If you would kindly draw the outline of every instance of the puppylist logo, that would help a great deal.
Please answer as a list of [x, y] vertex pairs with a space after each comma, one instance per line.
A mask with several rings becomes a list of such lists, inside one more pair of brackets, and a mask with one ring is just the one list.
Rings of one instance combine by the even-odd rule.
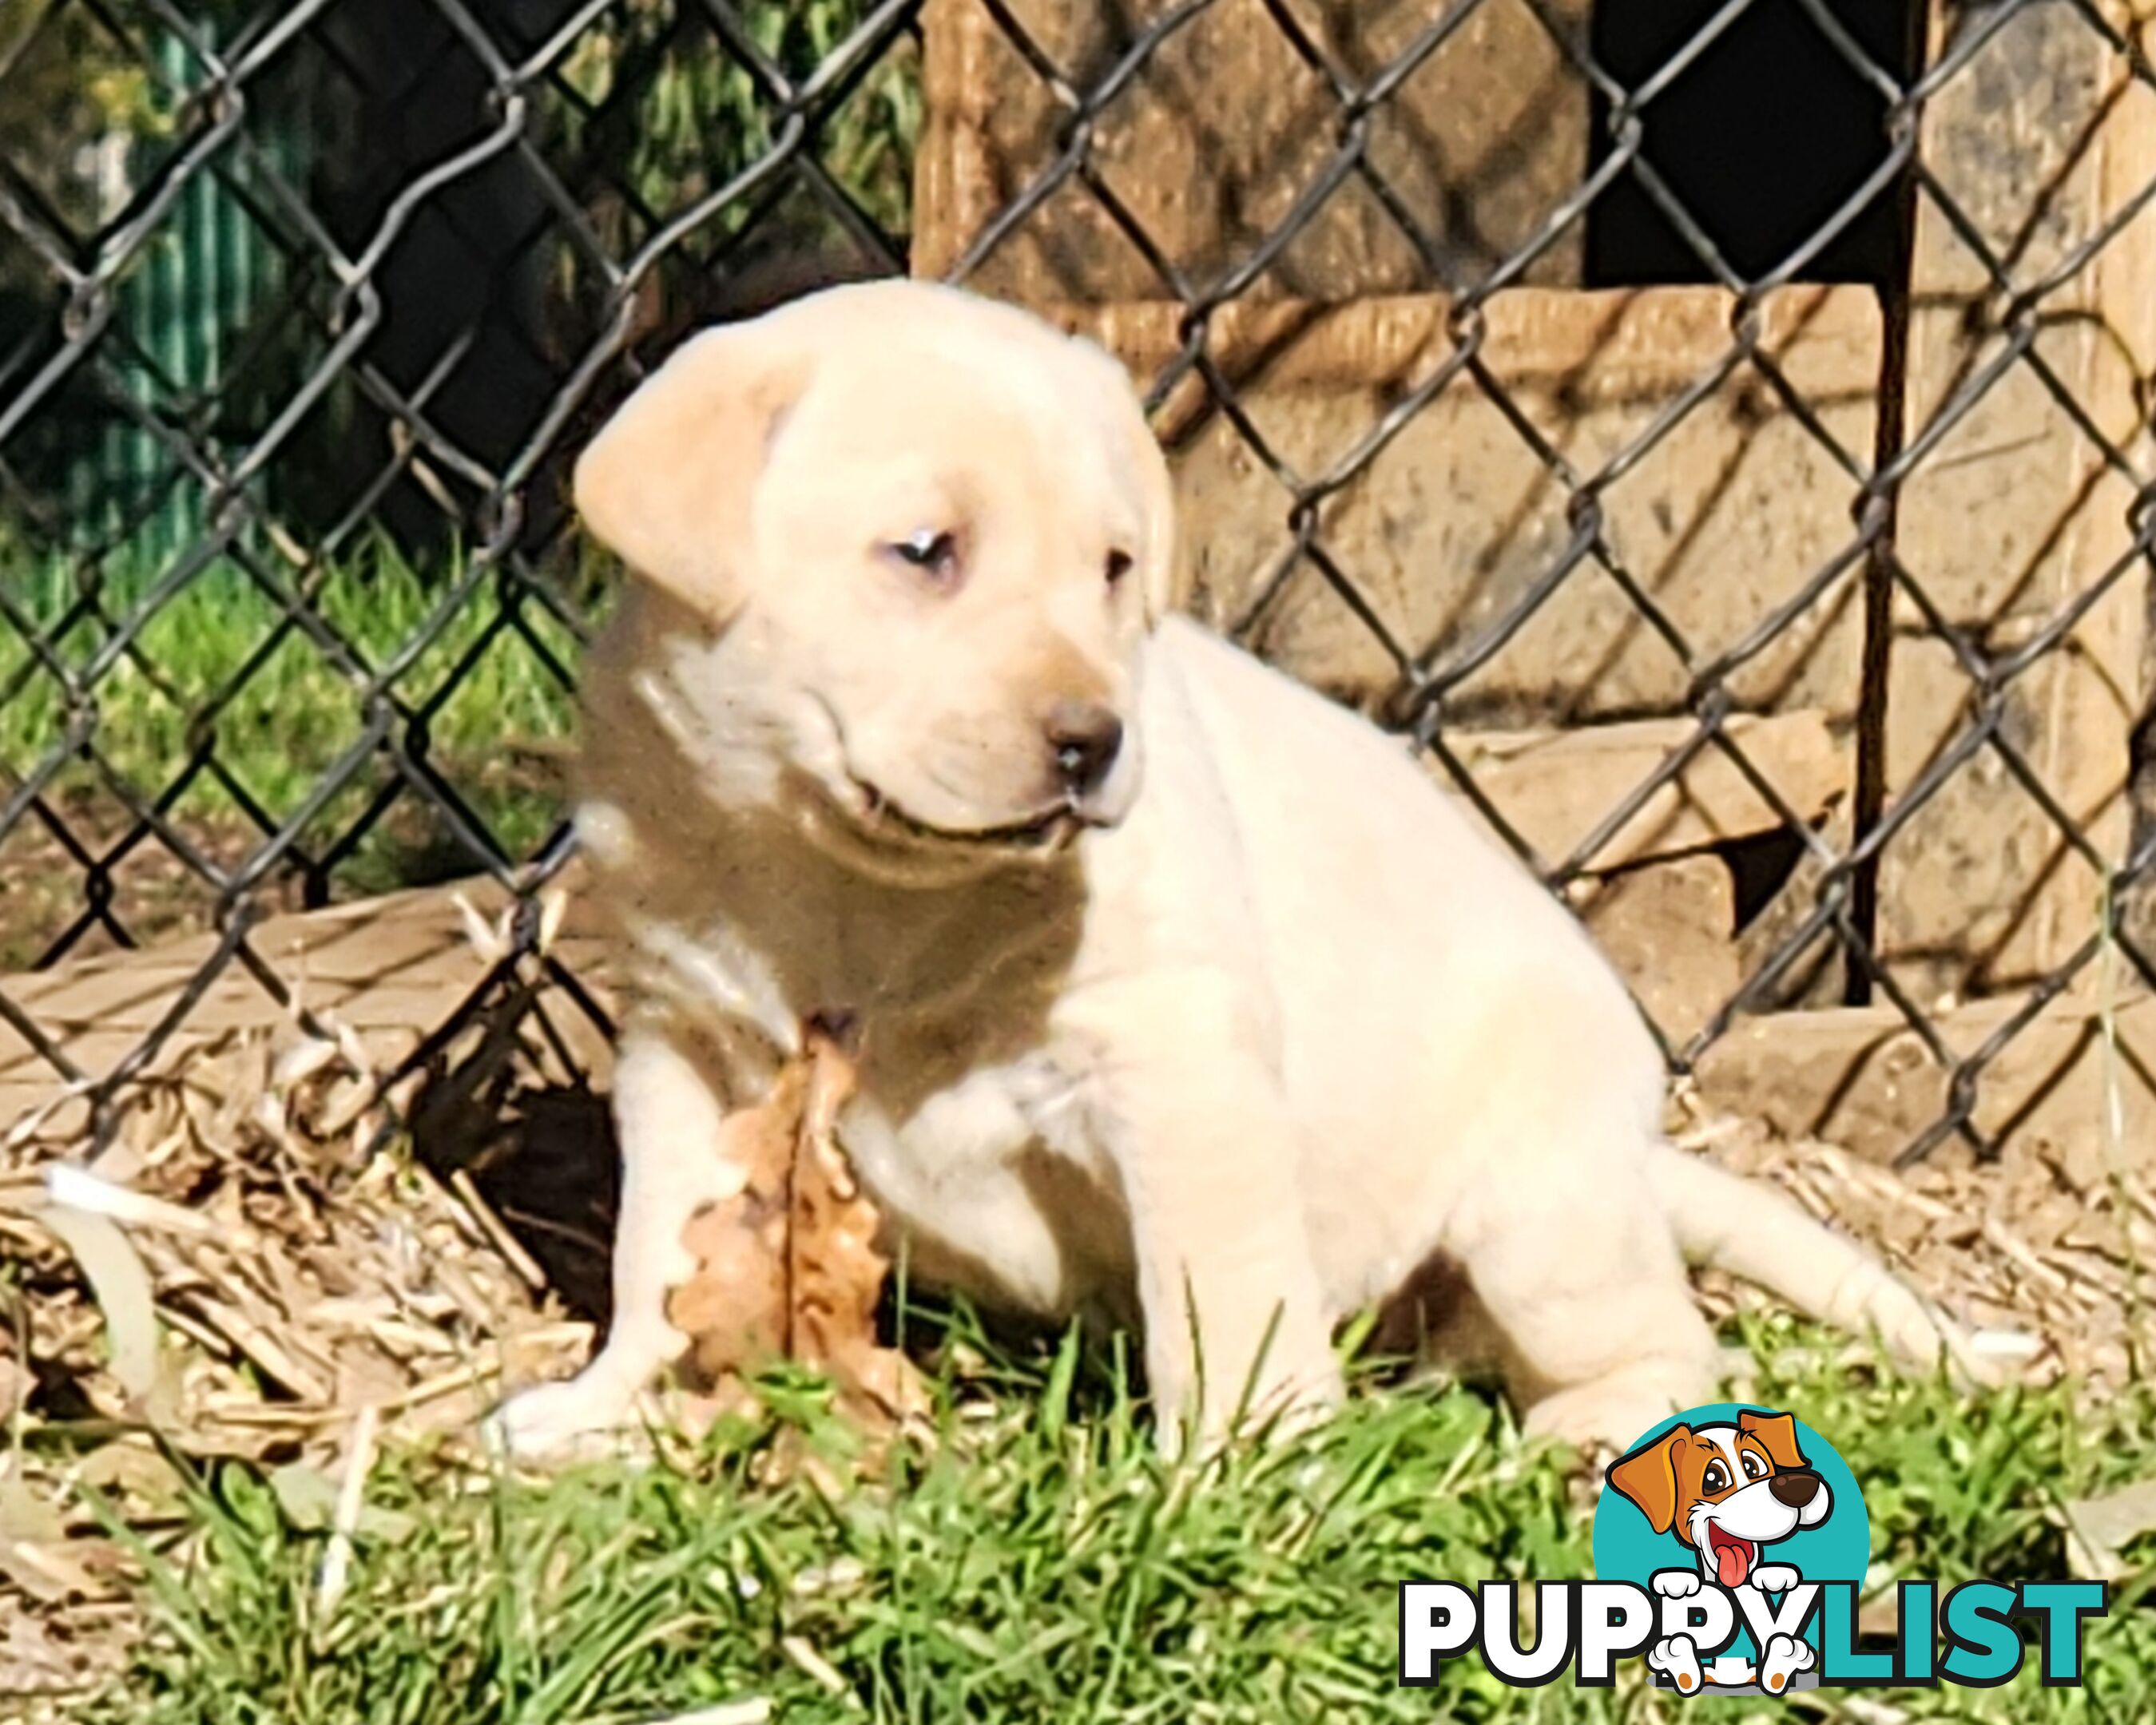
[[2108, 1610], [2103, 1584], [1968, 1582], [1942, 1593], [1933, 1581], [1902, 1581], [1898, 1589], [1900, 1634], [1892, 1650], [1859, 1650], [1856, 1614], [1870, 1550], [1868, 1519], [1857, 1481], [1837, 1452], [1812, 1429], [1785, 1412], [1723, 1404], [1691, 1410], [1653, 1428], [1607, 1469], [1592, 1533], [1597, 1579], [1534, 1582], [1531, 1631], [1523, 1627], [1520, 1583], [1409, 1582], [1400, 1586], [1399, 1681], [1406, 1687], [1435, 1684], [1446, 1660], [1474, 1659], [1515, 1687], [1540, 1687], [1568, 1675], [1578, 1687], [1609, 1687], [1620, 1658], [1643, 1659], [1654, 1684], [1682, 1696], [1783, 1695], [1818, 1687], [1999, 1687], [2019, 1673], [2027, 1651], [2018, 1620], [2034, 1625], [2043, 1686], [2076, 1686], [2082, 1681], [2083, 1624]]

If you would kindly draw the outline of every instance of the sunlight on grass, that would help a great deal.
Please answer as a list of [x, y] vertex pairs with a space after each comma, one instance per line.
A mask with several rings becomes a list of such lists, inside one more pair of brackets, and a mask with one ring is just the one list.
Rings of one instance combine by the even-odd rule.
[[[367, 683], [419, 637], [463, 571], [453, 567], [429, 581], [388, 549], [377, 546], [315, 574], [305, 596], [335, 642], [309, 636], [268, 590], [234, 562], [212, 564], [161, 607], [91, 691], [96, 714], [90, 745], [109, 769], [144, 799], [155, 799], [186, 779], [172, 807], [182, 822], [251, 829], [248, 802], [276, 823], [288, 820], [368, 731]], [[522, 600], [520, 628], [505, 625], [502, 586], [488, 580], [455, 608], [441, 632], [388, 682], [386, 692], [399, 704], [372, 755], [307, 826], [308, 843], [326, 848], [397, 774], [390, 751], [425, 760], [463, 796], [513, 857], [529, 851], [558, 817], [560, 801], [532, 759], [572, 734], [574, 696], [555, 666], [572, 678], [579, 653], [576, 637], [535, 600]], [[148, 571], [108, 575], [92, 609], [64, 565], [16, 565], [0, 570], [10, 596], [50, 635], [53, 656], [77, 673], [95, 661], [154, 583]], [[69, 714], [62, 683], [17, 631], [0, 626], [0, 781], [16, 784], [54, 760], [65, 745]], [[349, 873], [362, 889], [397, 884], [397, 861], [384, 841], [353, 857]], [[97, 782], [91, 763], [69, 759], [61, 767], [56, 794]]]
[[[941, 1441], [833, 1495], [803, 1475], [759, 1484], [762, 1462], [788, 1430], [829, 1447], [844, 1441], [811, 1381], [777, 1379], [770, 1420], [733, 1427], [675, 1465], [582, 1471], [546, 1486], [490, 1479], [407, 1456], [377, 1477], [372, 1501], [412, 1518], [405, 1537], [364, 1541], [352, 1590], [329, 1623], [311, 1616], [321, 1537], [289, 1526], [254, 1467], [221, 1466], [195, 1506], [199, 1543], [163, 1574], [157, 1635], [141, 1649], [127, 1716], [175, 1725], [629, 1722], [762, 1696], [781, 1719], [1587, 1720], [1680, 1717], [1630, 1674], [1613, 1691], [1509, 1690], [1479, 1671], [1453, 1671], [1435, 1693], [1394, 1687], [1398, 1580], [1586, 1574], [1588, 1528], [1561, 1452], [1525, 1449], [1486, 1397], [1460, 1387], [1363, 1395], [1331, 1426], [1291, 1446], [1240, 1451], [1197, 1475], [1163, 1471], [1120, 1372], [1050, 1342], [1014, 1359], [968, 1333], [942, 1350]], [[1765, 1367], [1754, 1399], [1793, 1410], [1835, 1441], [1866, 1488], [1876, 1559], [1901, 1578], [2034, 1579], [2064, 1573], [2056, 1498], [2115, 1487], [2156, 1466], [2147, 1393], [2077, 1412], [2063, 1390], [1969, 1399], [1937, 1385], [1851, 1374], [1836, 1339], [1779, 1322], [1750, 1332]], [[2028, 1672], [2002, 1690], [1905, 1690], [1881, 1697], [1912, 1718], [2146, 1717], [2156, 1705], [2156, 1638], [2130, 1587], [2089, 1632], [2090, 1687], [2044, 1692]], [[1793, 1703], [1727, 1704], [1726, 1717], [1779, 1718], [1840, 1708], [1833, 1692]]]

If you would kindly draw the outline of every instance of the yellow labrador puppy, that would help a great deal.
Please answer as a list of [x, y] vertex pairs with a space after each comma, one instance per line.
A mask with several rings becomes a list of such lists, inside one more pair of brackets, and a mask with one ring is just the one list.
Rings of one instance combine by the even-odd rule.
[[1664, 1145], [1661, 1062], [1622, 985], [1573, 919], [1431, 784], [1398, 740], [1167, 612], [1173, 535], [1168, 474], [1123, 373], [1105, 354], [1018, 310], [917, 283], [837, 289], [692, 340], [606, 426], [576, 469], [585, 526], [640, 577], [589, 673], [580, 826], [633, 968], [616, 1098], [624, 1171], [611, 1337], [582, 1376], [512, 1400], [499, 1427], [516, 1451], [552, 1451], [634, 1418], [639, 1392], [682, 1347], [665, 1308], [691, 1266], [680, 1233], [699, 1205], [739, 1190], [721, 1131], [819, 1018], [854, 1025], [860, 1079], [841, 1137], [921, 1277], [1048, 1318], [1078, 1312], [1140, 1325], [1165, 1443], [1220, 1432], [1241, 1405], [1312, 1407], [1339, 1396], [1334, 1323], [1440, 1265], [1465, 1295], [1533, 1431], [1618, 1443], [1711, 1391], [1717, 1356], [1680, 1256], [1707, 1257], [1922, 1361], [1941, 1340], [1924, 1308], [1858, 1250], [1781, 1201]]

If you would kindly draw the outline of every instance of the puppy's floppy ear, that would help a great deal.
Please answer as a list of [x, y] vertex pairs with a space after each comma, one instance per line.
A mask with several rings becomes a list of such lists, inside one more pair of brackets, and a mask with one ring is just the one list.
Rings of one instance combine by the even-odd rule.
[[741, 599], [741, 562], [748, 545], [751, 504], [774, 430], [807, 386], [812, 356], [783, 312], [708, 330], [684, 343], [619, 408], [580, 455], [572, 479], [575, 505], [587, 530], [633, 570], [717, 622], [729, 617]]
[[1147, 422], [1140, 398], [1122, 363], [1096, 343], [1080, 335], [1070, 338], [1096, 362], [1105, 391], [1104, 418], [1110, 434], [1116, 441], [1138, 489], [1143, 517], [1143, 543], [1134, 549], [1147, 622], [1158, 622], [1174, 605], [1177, 548], [1176, 509], [1173, 479], [1163, 453]]
[[1738, 1423], [1741, 1432], [1757, 1437], [1779, 1469], [1789, 1472], [1809, 1467], [1799, 1445], [1793, 1416], [1787, 1414], [1770, 1415], [1748, 1410], [1739, 1411]]
[[1607, 1484], [1639, 1507], [1658, 1534], [1669, 1532], [1675, 1523], [1678, 1502], [1676, 1461], [1694, 1439], [1690, 1426], [1680, 1423], [1656, 1440], [1616, 1460], [1606, 1472]]

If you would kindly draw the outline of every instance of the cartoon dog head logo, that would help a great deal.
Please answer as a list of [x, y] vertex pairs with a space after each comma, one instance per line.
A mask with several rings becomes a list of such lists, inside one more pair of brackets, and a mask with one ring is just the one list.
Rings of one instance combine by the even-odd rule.
[[1687, 1410], [1656, 1423], [1609, 1467], [1594, 1518], [1592, 1578], [1409, 1580], [1399, 1587], [1399, 1681], [1404, 1688], [1436, 1685], [1446, 1663], [1475, 1660], [1493, 1681], [1517, 1688], [1541, 1687], [1568, 1674], [1581, 1689], [1607, 1689], [1620, 1681], [1619, 1663], [1636, 1659], [1671, 1697], [1780, 1697], [1819, 1687], [1999, 1687], [2027, 1668], [2032, 1624], [2042, 1686], [2047, 1690], [2082, 1683], [2086, 1635], [2112, 1611], [2109, 1587], [2096, 1579], [2007, 1582], [1895, 1578], [1899, 1630], [1888, 1647], [1861, 1620], [1871, 1543], [1863, 1491], [1844, 1459], [1819, 1432], [1788, 1411], [1729, 1404]]
[[1640, 1508], [1659, 1534], [1674, 1530], [1697, 1552], [1701, 1572], [1729, 1589], [1745, 1584], [1762, 1565], [1763, 1548], [1825, 1521], [1832, 1508], [1832, 1492], [1803, 1455], [1792, 1416], [1745, 1409], [1732, 1424], [1675, 1425], [1650, 1443], [1620, 1457], [1608, 1471], [1607, 1482]]
[[1815, 1582], [1862, 1580], [1868, 1559], [1869, 1530], [1861, 1494], [1845, 1465], [1824, 1439], [1784, 1411], [1727, 1405], [1691, 1410], [1653, 1429], [1609, 1467], [1594, 1532], [1598, 1574], [1648, 1586], [1657, 1597], [1662, 1623], [1645, 1659], [1664, 1685], [1686, 1695], [1704, 1692], [1779, 1694], [1816, 1684], [1819, 1655]]

